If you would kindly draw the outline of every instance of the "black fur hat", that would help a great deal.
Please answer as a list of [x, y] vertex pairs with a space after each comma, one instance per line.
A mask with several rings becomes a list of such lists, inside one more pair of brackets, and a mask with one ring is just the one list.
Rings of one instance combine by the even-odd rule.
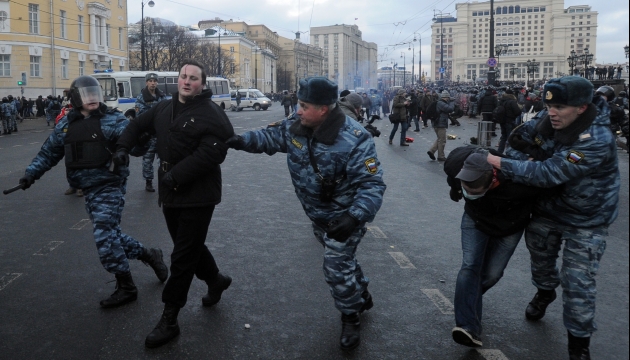
[[563, 76], [565, 77], [551, 79], [545, 84], [543, 98], [544, 102], [548, 104], [563, 104], [571, 106], [579, 106], [588, 104], [592, 101], [594, 88], [591, 82], [582, 77], [576, 76]]
[[319, 105], [329, 105], [334, 103], [337, 101], [338, 91], [338, 85], [325, 77], [309, 77], [311, 78], [301, 79], [299, 83], [300, 87], [297, 95], [299, 100], [308, 103]]

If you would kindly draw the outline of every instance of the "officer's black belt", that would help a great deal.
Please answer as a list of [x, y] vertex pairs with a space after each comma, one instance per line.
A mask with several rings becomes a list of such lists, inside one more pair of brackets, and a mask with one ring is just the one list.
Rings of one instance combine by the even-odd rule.
[[175, 165], [176, 164], [169, 163], [165, 161], [160, 161], [160, 170], [165, 173], [169, 172]]

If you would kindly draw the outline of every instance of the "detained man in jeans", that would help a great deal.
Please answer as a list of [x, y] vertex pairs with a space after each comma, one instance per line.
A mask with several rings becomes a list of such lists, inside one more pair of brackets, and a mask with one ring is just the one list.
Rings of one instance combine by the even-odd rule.
[[471, 347], [481, 347], [482, 320], [482, 295], [499, 281], [529, 221], [532, 208], [537, 196], [544, 190], [515, 183], [506, 178], [487, 164], [487, 150], [470, 146], [456, 148], [449, 154], [444, 167], [450, 187], [450, 198], [457, 202], [463, 197], [465, 201], [464, 212], [461, 223], [461, 236], [463, 255], [462, 265], [457, 278], [454, 303], [456, 327], [452, 331], [453, 340], [460, 344]]

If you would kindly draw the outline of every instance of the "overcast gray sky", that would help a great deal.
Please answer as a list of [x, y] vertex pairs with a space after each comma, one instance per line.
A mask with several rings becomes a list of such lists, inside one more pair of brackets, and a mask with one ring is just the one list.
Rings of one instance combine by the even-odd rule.
[[[181, 25], [196, 25], [198, 21], [218, 17], [224, 20], [244, 21], [250, 24], [263, 24], [284, 37], [293, 38], [296, 31], [302, 31], [301, 40], [308, 43], [309, 36], [308, 31], [311, 26], [324, 26], [344, 23], [358, 25], [365, 41], [375, 42], [378, 46], [379, 58], [379, 67], [389, 65], [394, 58], [402, 66], [401, 52], [405, 52], [406, 65], [411, 66], [412, 57], [407, 45], [396, 45], [413, 40], [415, 32], [423, 41], [422, 51], [423, 71], [429, 71], [430, 49], [430, 27], [434, 8], [455, 15], [455, 3], [466, 1], [456, 0], [427, 1], [395, 0], [378, 1], [352, 0], [252, 0], [230, 1], [166, 0], [154, 0], [156, 5], [152, 8], [145, 6], [145, 16], [165, 18]], [[629, 0], [606, 0], [590, 6], [599, 13], [597, 35], [597, 63], [626, 63], [623, 47], [628, 43], [629, 29]], [[129, 11], [129, 22], [138, 22], [141, 17], [141, 4], [128, 1]], [[565, 7], [586, 4], [587, 0], [565, 0]], [[416, 42], [415, 51], [417, 65], [418, 47]]]

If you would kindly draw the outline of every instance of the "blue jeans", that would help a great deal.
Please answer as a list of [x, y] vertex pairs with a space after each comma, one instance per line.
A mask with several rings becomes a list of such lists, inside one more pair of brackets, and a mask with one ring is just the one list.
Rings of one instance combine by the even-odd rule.
[[481, 323], [482, 315], [482, 295], [499, 281], [523, 234], [523, 230], [505, 237], [492, 237], [482, 232], [475, 227], [475, 221], [464, 212], [461, 224], [461, 236], [463, 255], [462, 265], [457, 278], [454, 304], [456, 325], [478, 336], [482, 333]]
[[405, 144], [406, 132], [409, 126], [409, 124], [406, 119], [400, 122], [394, 123], [394, 126], [391, 132], [389, 139], [390, 141], [393, 140], [395, 134], [398, 129], [400, 123], [401, 127], [401, 133], [400, 144]]

